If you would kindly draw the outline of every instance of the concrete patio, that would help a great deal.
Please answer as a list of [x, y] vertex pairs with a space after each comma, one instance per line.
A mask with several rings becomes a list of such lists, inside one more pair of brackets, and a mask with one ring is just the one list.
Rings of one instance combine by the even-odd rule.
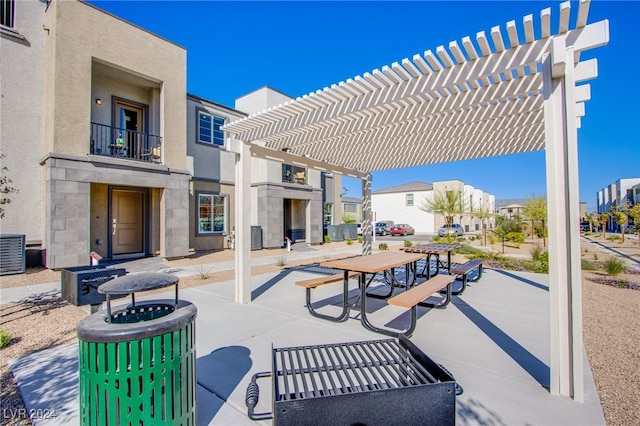
[[[590, 368], [585, 369], [585, 403], [578, 403], [567, 397], [549, 395], [549, 296], [546, 275], [494, 270], [488, 269], [479, 282], [472, 284], [444, 310], [419, 308], [420, 321], [411, 340], [430, 357], [450, 370], [465, 391], [456, 401], [456, 423], [461, 424], [601, 425], [605, 423]], [[385, 337], [365, 330], [356, 318], [358, 311], [352, 310], [351, 319], [343, 323], [334, 323], [311, 317], [304, 305], [305, 297], [304, 289], [293, 284], [297, 280], [313, 277], [320, 269], [310, 266], [252, 277], [252, 303], [245, 305], [234, 303], [234, 281], [229, 281], [187, 289], [180, 292], [180, 298], [194, 303], [199, 308], [196, 323], [197, 345], [197, 412], [200, 425], [238, 425], [255, 423], [248, 418], [244, 401], [246, 388], [255, 372], [271, 370], [271, 348], [377, 339]], [[35, 424], [78, 424], [77, 345], [71, 344], [27, 356], [14, 361], [12, 368], [28, 410], [55, 410], [57, 417], [39, 421]], [[409, 319], [405, 311], [380, 301], [369, 318], [378, 325], [401, 329]], [[257, 412], [270, 411], [271, 391], [270, 379], [263, 379]], [[330, 302], [340, 289], [338, 284], [314, 290], [314, 300]], [[337, 308], [327, 303], [326, 312]]]

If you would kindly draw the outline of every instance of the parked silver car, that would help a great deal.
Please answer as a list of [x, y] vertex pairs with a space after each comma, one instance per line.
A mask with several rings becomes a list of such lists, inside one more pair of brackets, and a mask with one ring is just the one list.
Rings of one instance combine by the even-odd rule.
[[380, 235], [382, 236], [389, 235], [390, 233], [390, 228], [394, 225], [394, 221], [380, 221], [375, 223], [375, 231], [376, 235]]
[[443, 237], [448, 233], [448, 234], [458, 236], [462, 236], [464, 232], [462, 226], [458, 223], [454, 223], [448, 226], [447, 228], [447, 225], [443, 225], [438, 231], [438, 236]]

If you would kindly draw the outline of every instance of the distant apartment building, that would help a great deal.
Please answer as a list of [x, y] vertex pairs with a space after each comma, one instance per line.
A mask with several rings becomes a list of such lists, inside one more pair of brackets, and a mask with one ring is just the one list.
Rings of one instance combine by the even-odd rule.
[[189, 93], [187, 97], [187, 156], [188, 168], [192, 176], [189, 186], [189, 248], [196, 251], [209, 250], [220, 250], [226, 248], [226, 239], [233, 230], [235, 225], [235, 154], [227, 150], [229, 142], [227, 134], [220, 129], [223, 125], [235, 120], [246, 117], [246, 114], [231, 108]]
[[9, 2], [15, 8], [12, 20], [2, 22], [1, 132], [3, 161], [18, 193], [12, 194], [2, 225], [2, 233], [25, 234], [28, 248], [42, 251], [45, 265], [50, 269], [89, 264], [89, 252], [94, 251], [106, 258], [126, 258], [158, 254], [167, 258], [184, 256], [188, 253], [189, 241], [185, 222], [188, 218], [188, 187], [190, 175], [186, 168], [186, 55], [185, 49], [81, 1], [46, 2], [34, 1]]
[[[261, 228], [262, 232], [263, 247], [268, 248], [282, 247], [286, 237], [295, 242], [314, 244], [323, 242], [323, 193], [325, 174], [320, 171], [281, 162], [255, 158], [251, 159], [251, 185], [252, 225]], [[264, 87], [236, 99], [235, 108], [247, 114], [254, 114], [291, 100], [292, 98], [270, 87]]]
[[[424, 210], [425, 203], [433, 199], [435, 193], [445, 193], [449, 191], [455, 191], [460, 193], [467, 211], [466, 213], [455, 215], [454, 222], [461, 224], [465, 232], [473, 232], [482, 230], [482, 219], [480, 214], [481, 210], [492, 214], [495, 210], [495, 199], [493, 195], [457, 180], [430, 183], [420, 182], [412, 182], [383, 189], [372, 192], [371, 200], [373, 213], [376, 221], [391, 220], [397, 223], [406, 223], [410, 225], [419, 233], [435, 233], [444, 223], [444, 217], [436, 213], [428, 212]], [[494, 228], [495, 219], [492, 217], [484, 219], [488, 229]]]
[[[614, 182], [598, 191], [596, 195], [597, 207], [597, 213], [610, 213], [616, 209], [627, 205], [627, 203], [634, 205], [640, 201], [640, 177], [638, 178], [628, 178], [620, 179]], [[615, 221], [613, 217], [610, 217], [607, 227], [608, 230], [614, 230], [615, 226]]]
[[362, 201], [360, 198], [344, 196], [341, 196], [342, 206], [343, 215], [347, 215], [355, 218], [357, 222], [361, 222], [363, 218], [362, 209]]

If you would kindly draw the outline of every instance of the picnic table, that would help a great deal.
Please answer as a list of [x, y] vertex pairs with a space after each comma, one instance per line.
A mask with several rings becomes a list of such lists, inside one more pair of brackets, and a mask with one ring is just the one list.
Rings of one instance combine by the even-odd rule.
[[[415, 282], [417, 270], [417, 262], [424, 257], [424, 253], [420, 252], [415, 253], [399, 251], [400, 252], [382, 252], [371, 255], [354, 257], [323, 262], [319, 266], [342, 270], [344, 283], [343, 292], [347, 293], [349, 276], [354, 272], [359, 273], [359, 286], [360, 294], [357, 303], [359, 303], [361, 324], [367, 329], [382, 334], [396, 337], [400, 334], [410, 335], [415, 327], [416, 317], [415, 306], [427, 297], [444, 287], [450, 285], [451, 280], [443, 278], [441, 285], [435, 292], [430, 290], [428, 295], [424, 286], [421, 291], [416, 291]], [[367, 316], [367, 300], [371, 297], [388, 299], [388, 303], [412, 308], [411, 326], [401, 333], [394, 331], [377, 327], [370, 322]], [[390, 288], [389, 292], [381, 295], [367, 292], [367, 289], [376, 275], [381, 272], [388, 272], [391, 279], [389, 280]], [[397, 297], [392, 297], [394, 289], [402, 285], [395, 273], [395, 268], [405, 266], [405, 279], [404, 286], [413, 296], [410, 301], [397, 299], [397, 303], [391, 303]], [[347, 309], [347, 298], [343, 297], [343, 309]], [[418, 300], [414, 297], [418, 294], [425, 296]], [[434, 282], [428, 286], [433, 287]]]
[[[438, 269], [441, 268], [446, 269], [448, 274], [450, 273], [451, 265], [451, 252], [461, 247], [462, 246], [459, 244], [429, 243], [418, 246], [401, 248], [401, 250], [407, 253], [419, 253], [426, 254], [426, 265], [421, 275], [426, 277], [427, 279], [431, 278], [431, 269], [430, 264], [431, 256], [435, 256], [436, 262], [436, 270], [434, 275], [438, 273]], [[440, 254], [447, 254], [447, 262], [446, 267], [440, 259]]]

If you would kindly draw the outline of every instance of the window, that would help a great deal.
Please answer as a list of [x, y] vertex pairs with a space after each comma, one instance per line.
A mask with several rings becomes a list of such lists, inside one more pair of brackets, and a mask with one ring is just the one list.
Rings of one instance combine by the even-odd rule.
[[406, 194], [406, 206], [413, 206], [414, 204], [414, 194], [410, 193], [412, 194]]
[[219, 234], [224, 232], [226, 228], [227, 216], [227, 196], [218, 194], [198, 193], [197, 198], [197, 210], [198, 214], [197, 221], [198, 224], [197, 235], [215, 234]]
[[343, 207], [344, 212], [355, 213], [357, 213], [358, 209], [356, 208], [358, 207], [357, 204], [345, 203]]
[[0, 0], [0, 25], [6, 27], [10, 28], [14, 28], [15, 24], [15, 0]]
[[219, 146], [225, 146], [225, 141], [224, 132], [220, 129], [225, 123], [225, 119], [207, 113], [203, 111], [198, 111], [198, 142], [208, 144]]
[[333, 205], [334, 204], [328, 203], [324, 205], [324, 225], [329, 225], [333, 224]]

